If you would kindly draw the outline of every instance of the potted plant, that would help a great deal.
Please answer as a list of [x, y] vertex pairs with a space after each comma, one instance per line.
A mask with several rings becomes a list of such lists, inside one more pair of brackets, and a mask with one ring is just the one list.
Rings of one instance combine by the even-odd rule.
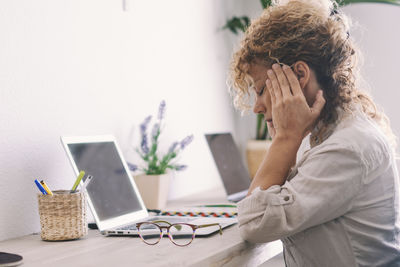
[[149, 136], [147, 132], [152, 117], [150, 116], [146, 117], [140, 126], [141, 141], [140, 142], [140, 146], [135, 150], [140, 156], [144, 164], [139, 166], [131, 163], [127, 163], [131, 170], [135, 173], [139, 172], [139, 174], [134, 176], [135, 183], [136, 183], [147, 208], [152, 209], [163, 209], [166, 205], [171, 177], [174, 171], [182, 171], [188, 167], [185, 165], [181, 165], [176, 162], [178, 155], [193, 141], [193, 135], [189, 135], [180, 141], [175, 142], [171, 144], [167, 152], [162, 155], [159, 151], [159, 139], [163, 125], [163, 121], [166, 105], [165, 101], [161, 101], [159, 107], [157, 120], [152, 127], [152, 131]]

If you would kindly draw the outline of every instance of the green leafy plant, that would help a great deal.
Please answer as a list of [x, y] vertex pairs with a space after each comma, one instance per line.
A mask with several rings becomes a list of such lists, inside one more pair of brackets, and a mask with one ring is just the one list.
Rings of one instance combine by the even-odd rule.
[[186, 169], [187, 165], [180, 165], [175, 162], [177, 157], [193, 140], [193, 135], [190, 135], [179, 141], [172, 143], [167, 152], [161, 156], [159, 153], [159, 139], [163, 125], [163, 121], [166, 105], [165, 101], [162, 101], [159, 106], [157, 121], [153, 126], [152, 131], [150, 135], [151, 143], [148, 142], [148, 136], [147, 130], [152, 117], [150, 116], [146, 117], [140, 126], [141, 140], [140, 147], [136, 149], [136, 151], [144, 162], [144, 166], [140, 167], [138, 165], [127, 162], [131, 171], [140, 171], [148, 175], [156, 175], [165, 174], [168, 169], [179, 171]]
[[336, 2], [338, 2], [339, 6], [342, 6], [355, 3], [377, 3], [390, 4], [399, 6], [400, 5], [400, 1], [398, 0], [340, 0]]
[[239, 33], [238, 32], [238, 30], [244, 32], [246, 29], [250, 24], [250, 20], [247, 16], [244, 16], [240, 17], [233, 17], [229, 20], [227, 22], [223, 28], [224, 29], [228, 29], [235, 34]]
[[[250, 24], [250, 20], [249, 17], [245, 16], [238, 17], [234, 16], [226, 22], [222, 29], [229, 29], [232, 33], [237, 34], [240, 32], [245, 32], [247, 28]], [[377, 3], [390, 4], [400, 6], [400, 0], [336, 0], [339, 7], [355, 3]], [[265, 123], [263, 114], [257, 114], [257, 118], [256, 139], [259, 140], [263, 140], [269, 138], [267, 125]], [[263, 9], [267, 8], [272, 4], [272, 0], [260, 0], [261, 5]]]
[[262, 114], [257, 114], [257, 119], [256, 136], [256, 140], [264, 140], [268, 138], [268, 139], [272, 138], [268, 135], [268, 128], [266, 123], [264, 119], [264, 115]]

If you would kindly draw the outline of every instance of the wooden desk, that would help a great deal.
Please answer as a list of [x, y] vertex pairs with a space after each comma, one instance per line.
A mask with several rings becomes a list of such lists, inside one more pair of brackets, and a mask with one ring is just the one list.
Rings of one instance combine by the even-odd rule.
[[[200, 266], [258, 266], [282, 251], [282, 245], [280, 241], [263, 244], [251, 244], [242, 240], [239, 235], [238, 226], [235, 225], [223, 231], [223, 236], [215, 235], [205, 238], [197, 238], [188, 247], [179, 247], [172, 244], [169, 239], [164, 237], [159, 244], [152, 246], [144, 244], [138, 237], [104, 237], [96, 230], [89, 230], [89, 235], [84, 238], [72, 241], [54, 242], [42, 241], [39, 234], [35, 234], [0, 242], [0, 250], [24, 256], [24, 266], [34, 267], [39, 266], [112, 266], [116, 267], [125, 266]], [[220, 188], [215, 190], [169, 203], [170, 208], [186, 205], [227, 202], [223, 192]]]

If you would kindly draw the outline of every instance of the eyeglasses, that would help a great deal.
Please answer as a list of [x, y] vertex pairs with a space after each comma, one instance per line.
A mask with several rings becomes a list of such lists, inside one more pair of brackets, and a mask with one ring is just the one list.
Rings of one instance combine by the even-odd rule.
[[[214, 226], [218, 226], [220, 235], [222, 235], [222, 229], [219, 223], [208, 224], [200, 225], [196, 225], [184, 223], [176, 223], [172, 224], [166, 221], [154, 221], [152, 222], [141, 222], [136, 224], [138, 231], [139, 236], [143, 242], [149, 245], [154, 245], [158, 243], [161, 239], [163, 235], [163, 229], [167, 229], [168, 236], [172, 243], [178, 246], [187, 246], [192, 242], [195, 237], [195, 231], [200, 228], [202, 228]], [[166, 225], [159, 225], [164, 224]]]

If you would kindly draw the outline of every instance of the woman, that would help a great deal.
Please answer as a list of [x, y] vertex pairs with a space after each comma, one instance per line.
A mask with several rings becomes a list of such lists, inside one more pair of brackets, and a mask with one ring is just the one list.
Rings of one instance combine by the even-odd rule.
[[251, 242], [265, 242], [281, 239], [284, 245], [284, 256], [287, 266], [400, 266], [400, 230], [398, 176], [394, 153], [396, 142], [386, 116], [378, 110], [370, 97], [362, 91], [358, 82], [357, 50], [349, 34], [346, 17], [334, 9], [334, 5], [329, 0], [294, 0], [275, 4], [264, 11], [260, 18], [254, 21], [246, 32], [245, 37], [239, 50], [235, 53], [231, 70], [236, 106], [243, 109], [249, 107], [249, 102], [255, 93], [254, 113], [263, 113], [272, 137], [272, 143], [250, 186], [247, 197], [238, 204], [240, 232], [243, 238]]

